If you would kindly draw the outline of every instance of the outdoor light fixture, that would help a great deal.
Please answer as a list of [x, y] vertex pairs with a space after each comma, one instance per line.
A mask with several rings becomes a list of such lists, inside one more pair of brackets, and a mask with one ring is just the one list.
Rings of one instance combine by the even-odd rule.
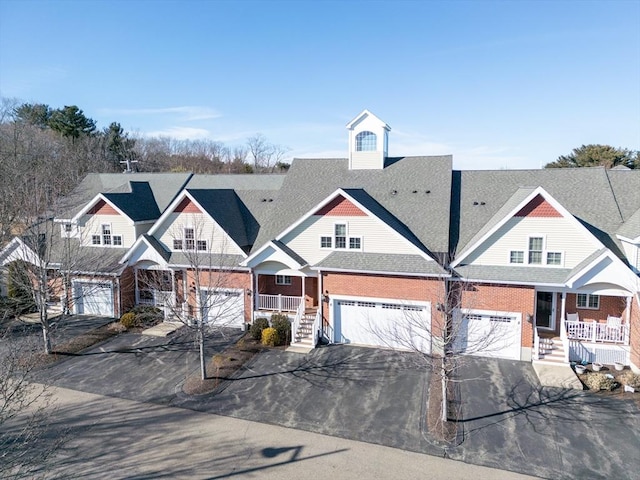
[[322, 300], [325, 302], [328, 302], [329, 300], [329, 294], [328, 290], [325, 290], [325, 292], [322, 296]]

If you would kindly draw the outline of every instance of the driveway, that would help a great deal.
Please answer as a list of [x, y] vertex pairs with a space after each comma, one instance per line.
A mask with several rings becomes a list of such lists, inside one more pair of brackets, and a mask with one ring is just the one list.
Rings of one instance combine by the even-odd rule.
[[[548, 478], [634, 478], [640, 470], [640, 396], [594, 394], [581, 391], [541, 388], [531, 364], [525, 362], [467, 357], [461, 375], [460, 390], [463, 439], [462, 444], [445, 450], [428, 441], [424, 432], [427, 374], [415, 364], [411, 354], [380, 349], [336, 345], [319, 348], [306, 355], [270, 350], [256, 356], [236, 378], [226, 383], [216, 395], [186, 396], [180, 392], [181, 381], [198, 370], [198, 354], [192, 341], [182, 333], [167, 339], [124, 334], [82, 355], [70, 357], [44, 371], [48, 382], [67, 388], [250, 420], [409, 450], [448, 457], [466, 462]], [[209, 355], [224, 348], [231, 338], [213, 338], [208, 341]]]
[[257, 356], [240, 377], [230, 382], [222, 392], [216, 395], [184, 398], [174, 405], [201, 411], [268, 423], [415, 451], [424, 452], [426, 447], [422, 435], [427, 374], [418, 367], [410, 354], [381, 349], [361, 348], [344, 345], [334, 345], [316, 349], [305, 356], [278, 350], [269, 350]]
[[523, 362], [467, 357], [460, 376], [465, 379], [460, 385], [462, 402], [464, 441], [459, 447], [449, 450], [449, 457], [462, 461], [555, 479], [640, 478], [640, 395], [592, 393], [569, 389], [542, 388], [530, 364]]
[[[77, 355], [71, 355], [40, 372], [37, 378], [41, 381], [63, 387], [101, 395], [112, 396], [138, 401], [168, 405], [176, 398], [176, 392], [187, 377], [199, 371], [199, 352], [188, 329], [184, 328], [169, 337], [158, 337], [148, 336], [137, 333], [125, 333], [111, 339], [94, 348]], [[238, 339], [243, 334], [238, 330], [230, 332], [224, 336], [218, 333], [211, 334], [206, 340], [206, 351], [207, 359]]]

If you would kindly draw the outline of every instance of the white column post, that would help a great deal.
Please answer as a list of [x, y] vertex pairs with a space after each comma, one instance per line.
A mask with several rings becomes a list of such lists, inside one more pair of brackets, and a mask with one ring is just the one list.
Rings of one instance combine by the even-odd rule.
[[560, 329], [561, 327], [560, 335], [563, 339], [567, 338], [566, 325], [565, 326], [566, 312], [566, 293], [564, 290], [561, 294], [561, 314]]
[[302, 286], [302, 297], [301, 302], [303, 305], [303, 314], [306, 309], [306, 278], [307, 277], [303, 276], [299, 278], [301, 278]]

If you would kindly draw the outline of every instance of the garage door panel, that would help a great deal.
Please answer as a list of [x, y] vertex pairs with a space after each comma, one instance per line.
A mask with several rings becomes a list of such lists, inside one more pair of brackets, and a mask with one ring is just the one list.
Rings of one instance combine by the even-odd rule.
[[76, 313], [80, 314], [102, 316], [114, 316], [114, 311], [113, 292], [111, 283], [77, 282], [74, 285], [74, 293], [76, 309]]
[[221, 327], [242, 328], [244, 325], [244, 290], [226, 289], [218, 289], [213, 291], [205, 290], [201, 290], [201, 304], [203, 307], [203, 318], [209, 323]]
[[333, 311], [335, 341], [339, 343], [350, 343], [364, 345], [388, 347], [398, 349], [411, 349], [418, 348], [426, 352], [430, 352], [430, 339], [428, 330], [429, 308], [425, 305], [404, 305], [398, 300], [391, 302], [347, 300], [334, 300]]
[[520, 350], [521, 338], [521, 322], [519, 314], [496, 312], [490, 314], [484, 313], [470, 312], [463, 315], [458, 311], [456, 315], [455, 330], [456, 340], [456, 350], [463, 354], [519, 360], [521, 354]]

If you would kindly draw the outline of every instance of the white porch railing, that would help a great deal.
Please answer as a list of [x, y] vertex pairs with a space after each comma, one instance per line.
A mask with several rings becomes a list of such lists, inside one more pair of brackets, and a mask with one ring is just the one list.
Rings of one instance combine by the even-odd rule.
[[299, 329], [301, 320], [304, 313], [304, 304], [301, 302], [297, 310], [291, 326], [291, 344], [295, 344], [295, 339]]
[[534, 349], [533, 354], [534, 360], [539, 360], [540, 358], [540, 339], [537, 328], [534, 327]]
[[569, 338], [567, 332], [566, 324], [566, 320], [563, 315], [561, 319], [560, 332], [560, 337], [563, 345], [564, 357], [564, 361], [569, 364]]
[[302, 297], [294, 296], [259, 294], [258, 297], [258, 310], [285, 311], [296, 312], [302, 304]]
[[317, 310], [312, 329], [313, 341], [314, 348], [316, 345], [317, 347], [320, 337], [320, 327], [322, 319], [321, 313], [320, 309]]
[[565, 321], [566, 329], [566, 334], [568, 339], [586, 341], [595, 343], [599, 342], [629, 345], [629, 324], [624, 324], [617, 326], [609, 326], [605, 323], [599, 323], [595, 321], [586, 322], [584, 321]]

